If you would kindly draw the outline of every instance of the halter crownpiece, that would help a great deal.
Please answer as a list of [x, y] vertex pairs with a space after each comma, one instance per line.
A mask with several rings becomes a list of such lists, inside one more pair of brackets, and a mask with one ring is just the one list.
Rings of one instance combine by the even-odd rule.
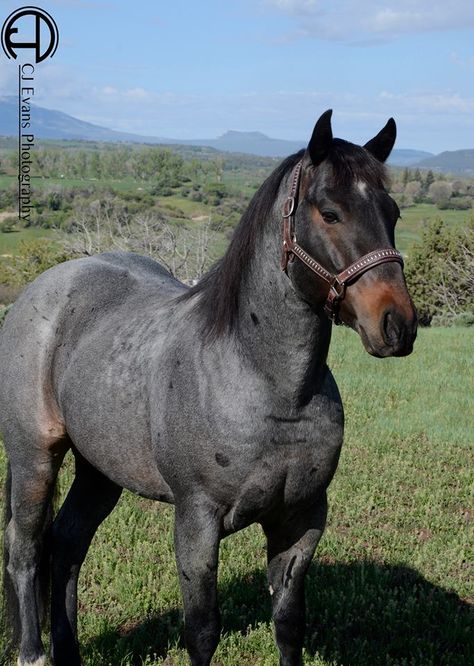
[[401, 254], [393, 248], [386, 248], [375, 250], [361, 257], [338, 274], [331, 273], [309, 254], [297, 243], [294, 228], [294, 221], [297, 205], [297, 198], [302, 167], [302, 160], [296, 164], [293, 172], [291, 189], [283, 207], [283, 241], [281, 261], [281, 269], [286, 272], [288, 263], [296, 256], [319, 277], [329, 285], [329, 290], [324, 307], [325, 312], [331, 320], [338, 324], [339, 322], [337, 314], [339, 302], [344, 298], [347, 285], [353, 282], [365, 272], [383, 263], [396, 262], [403, 266], [403, 259]]

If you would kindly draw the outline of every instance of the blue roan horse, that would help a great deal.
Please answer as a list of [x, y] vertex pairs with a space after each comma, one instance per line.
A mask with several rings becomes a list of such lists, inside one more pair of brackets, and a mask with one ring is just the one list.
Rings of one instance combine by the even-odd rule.
[[[5, 539], [5, 582], [9, 596], [7, 608], [19, 641], [19, 666], [40, 666], [46, 662], [39, 625], [45, 608], [45, 584], [51, 576], [52, 660], [56, 666], [80, 665], [77, 637], [77, 582], [79, 571], [97, 527], [113, 509], [123, 489], [175, 505], [175, 549], [185, 611], [185, 638], [192, 666], [208, 666], [219, 640], [220, 626], [216, 587], [219, 541], [254, 522], [261, 523], [268, 542], [268, 579], [281, 666], [301, 665], [305, 622], [304, 577], [326, 523], [326, 490], [336, 469], [343, 436], [343, 411], [337, 387], [326, 362], [333, 318], [355, 328], [368, 352], [380, 357], [409, 355], [416, 333], [416, 315], [405, 285], [400, 255], [394, 249], [394, 227], [400, 212], [386, 190], [385, 161], [394, 145], [396, 130], [393, 119], [363, 148], [333, 137], [329, 110], [319, 118], [307, 149], [286, 159], [261, 186], [236, 230], [226, 254], [195, 288], [187, 288], [151, 259], [131, 254], [106, 254], [67, 262], [44, 273], [22, 293], [7, 317], [0, 339], [0, 420], [9, 461]], [[51, 507], [55, 480], [67, 450], [72, 449], [76, 463], [75, 481], [53, 523]]]

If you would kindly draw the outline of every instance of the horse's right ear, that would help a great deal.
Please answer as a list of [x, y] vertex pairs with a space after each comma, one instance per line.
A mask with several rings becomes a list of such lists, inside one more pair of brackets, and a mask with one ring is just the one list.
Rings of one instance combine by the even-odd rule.
[[333, 137], [331, 123], [332, 110], [330, 109], [323, 113], [316, 123], [307, 150], [310, 156], [313, 165], [318, 166], [328, 155], [332, 145]]

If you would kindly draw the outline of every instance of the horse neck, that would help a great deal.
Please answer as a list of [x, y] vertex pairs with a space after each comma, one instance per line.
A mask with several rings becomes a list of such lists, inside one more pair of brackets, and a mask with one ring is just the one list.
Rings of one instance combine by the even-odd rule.
[[315, 311], [296, 294], [287, 275], [280, 270], [279, 263], [281, 248], [281, 208], [286, 192], [283, 186], [279, 189], [285, 193], [276, 203], [272, 217], [265, 222], [265, 230], [257, 246], [246, 278], [240, 287], [237, 333], [244, 354], [259, 371], [264, 374], [276, 392], [294, 407], [305, 405], [318, 390], [326, 372], [326, 362], [331, 334], [331, 324], [322, 311]]

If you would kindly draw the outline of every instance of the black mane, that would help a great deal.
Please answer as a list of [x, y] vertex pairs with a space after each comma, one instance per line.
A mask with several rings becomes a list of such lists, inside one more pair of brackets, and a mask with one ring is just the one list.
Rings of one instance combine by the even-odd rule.
[[285, 159], [270, 175], [256, 192], [236, 228], [226, 253], [195, 286], [191, 287], [180, 299], [187, 300], [195, 295], [199, 295], [198, 307], [203, 317], [203, 333], [213, 338], [232, 330], [239, 307], [239, 292], [253, 258], [255, 249], [261, 239], [265, 223], [275, 202], [282, 179], [297, 163], [303, 157], [304, 149]]

